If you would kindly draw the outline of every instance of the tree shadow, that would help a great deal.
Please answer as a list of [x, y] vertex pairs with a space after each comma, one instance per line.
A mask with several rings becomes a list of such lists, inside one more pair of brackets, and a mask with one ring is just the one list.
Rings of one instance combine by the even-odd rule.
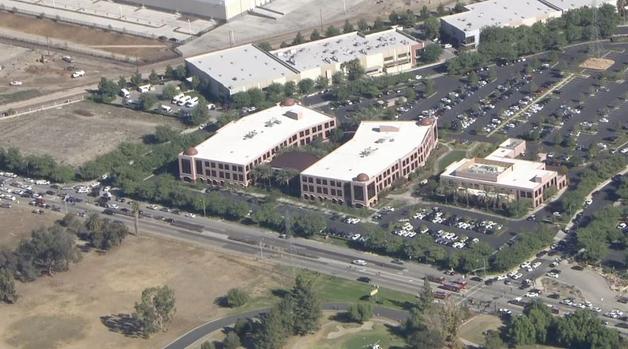
[[222, 307], [228, 308], [229, 307], [228, 300], [226, 296], [219, 296], [214, 299], [214, 304], [219, 306]]
[[271, 291], [272, 295], [277, 297], [280, 298], [285, 298], [289, 293], [289, 291], [285, 289], [278, 288], [276, 289], [272, 289]]
[[413, 308], [415, 304], [411, 303], [413, 302], [405, 301], [400, 301], [392, 299], [388, 299], [388, 301], [392, 304], [401, 308], [408, 311]]
[[141, 330], [142, 328], [141, 324], [129, 314], [125, 314], [119, 313], [120, 314], [115, 314], [103, 316], [100, 317], [101, 322], [112, 332], [120, 333], [128, 337], [137, 338], [144, 337], [144, 336]]
[[341, 311], [334, 314], [329, 317], [330, 320], [342, 323], [355, 323], [350, 317], [350, 315], [348, 311]]

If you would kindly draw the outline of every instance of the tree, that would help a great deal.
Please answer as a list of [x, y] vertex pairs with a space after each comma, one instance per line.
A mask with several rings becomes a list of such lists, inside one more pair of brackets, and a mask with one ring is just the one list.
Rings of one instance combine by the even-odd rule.
[[365, 73], [364, 67], [363, 67], [358, 59], [354, 59], [352, 60], [341, 64], [341, 68], [346, 72], [348, 80], [350, 81], [354, 81], [360, 79]]
[[43, 273], [51, 275], [59, 271], [68, 271], [70, 263], [75, 263], [79, 261], [81, 256], [72, 236], [66, 232], [64, 228], [58, 225], [46, 229], [40, 229], [33, 231], [30, 239], [21, 240], [15, 252], [16, 256], [19, 261], [19, 265], [20, 277], [26, 280], [32, 280]]
[[304, 43], [305, 41], [300, 31], [296, 33], [296, 35], [293, 41], [292, 40], [292, 45], [298, 45]]
[[216, 349], [214, 344], [212, 342], [208, 341], [204, 341], [201, 345], [200, 349]]
[[350, 20], [346, 20], [343, 27], [343, 32], [345, 33], [349, 33], [355, 31], [355, 29], [353, 25], [348, 21]]
[[423, 20], [427, 19], [430, 15], [430, 12], [427, 6], [425, 5], [424, 4], [420, 11], [420, 15], [419, 17]]
[[519, 316], [514, 318], [511, 325], [508, 330], [508, 335], [512, 340], [514, 344], [519, 345], [523, 345], [534, 344], [535, 342], [536, 335], [534, 326], [528, 318], [527, 316]]
[[436, 330], [424, 329], [412, 333], [408, 339], [409, 349], [439, 349], [443, 348], [444, 344], [444, 340], [442, 334]]
[[617, 0], [616, 5], [617, 10], [618, 14], [622, 17], [625, 17], [626, 15], [626, 8], [627, 4], [626, 0]]
[[310, 36], [310, 40], [313, 41], [315, 41], [321, 39], [321, 35], [319, 31], [316, 29], [315, 29], [311, 32]]
[[468, 83], [473, 87], [477, 87], [477, 86], [479, 82], [479, 78], [477, 74], [475, 71], [471, 71], [473, 72], [470, 72], [467, 78]]
[[290, 293], [290, 297], [294, 304], [294, 316], [292, 328], [294, 333], [298, 335], [305, 335], [313, 332], [319, 328], [319, 321], [322, 314], [320, 298], [313, 288], [313, 280], [305, 277], [304, 275], [299, 275], [296, 279], [295, 285]]
[[465, 5], [463, 2], [459, 1], [457, 1], [453, 9], [454, 12], [457, 13], [465, 12], [466, 10]]
[[322, 215], [315, 213], [305, 212], [293, 218], [292, 230], [298, 235], [305, 237], [311, 237], [315, 234], [320, 233], [326, 226], [326, 221]]
[[208, 121], [209, 115], [209, 110], [207, 106], [207, 101], [201, 96], [200, 96], [197, 104], [188, 115], [184, 120], [185, 123], [189, 125], [197, 126], [204, 123]]
[[187, 68], [184, 64], [177, 66], [174, 72], [174, 77], [178, 80], [184, 80], [187, 76], [188, 75]]
[[347, 313], [350, 320], [359, 323], [363, 323], [371, 319], [373, 315], [373, 308], [371, 303], [361, 302], [356, 304], [352, 304], [349, 308]]
[[260, 325], [258, 330], [254, 332], [254, 341], [256, 349], [274, 349], [281, 348], [285, 343], [290, 333], [290, 329], [285, 314], [282, 310], [282, 306], [284, 306], [290, 301], [286, 301], [273, 307], [270, 312], [262, 316]]
[[315, 82], [312, 79], [306, 78], [299, 81], [298, 86], [299, 93], [303, 95], [307, 95], [311, 93], [314, 89]]
[[484, 348], [487, 349], [506, 349], [507, 347], [503, 340], [502, 340], [498, 331], [494, 330], [488, 330], [485, 334], [485, 343]]
[[323, 89], [328, 87], [329, 85], [329, 80], [327, 77], [323, 76], [320, 76], [316, 79], [315, 84], [317, 89]]
[[124, 76], [120, 76], [118, 81], [117, 84], [119, 89], [127, 88], [128, 84], [128, 83]]
[[257, 47], [262, 50], [265, 51], [271, 51], [272, 49], [272, 47], [270, 43], [266, 41], [265, 41], [257, 44]]
[[443, 51], [443, 49], [440, 45], [436, 44], [428, 44], [421, 55], [421, 60], [425, 63], [432, 63], [437, 61], [440, 57]]
[[13, 303], [17, 300], [17, 296], [15, 288], [15, 283], [14, 278], [12, 273], [2, 266], [0, 269], [0, 298], [3, 302], [8, 303]]
[[162, 90], [161, 97], [161, 99], [166, 100], [170, 100], [176, 95], [178, 91], [176, 86], [172, 84], [166, 84]]
[[432, 40], [438, 37], [439, 36], [440, 26], [440, 22], [438, 18], [434, 17], [430, 17], [425, 20], [424, 20], [423, 24], [424, 34], [426, 39]]
[[432, 289], [429, 280], [425, 276], [423, 287], [420, 293], [417, 301], [417, 305], [418, 309], [422, 312], [426, 312], [432, 306], [434, 299]]
[[157, 98], [154, 94], [150, 93], [145, 93], [140, 96], [139, 100], [140, 104], [140, 108], [145, 111], [149, 111], [150, 110], [154, 107], [157, 102]]
[[433, 94], [435, 90], [434, 82], [430, 79], [424, 79], [423, 82], [424, 87], [423, 91], [424, 95], [424, 98]]
[[248, 92], [239, 92], [231, 96], [231, 99], [233, 103], [234, 107], [239, 109], [242, 108], [247, 107], [251, 105], [251, 100]]
[[142, 333], [146, 337], [153, 333], [160, 331], [165, 331], [168, 323], [172, 320], [176, 311], [175, 306], [175, 300], [174, 291], [166, 285], [159, 287], [152, 287], [143, 290], [141, 297], [140, 303], [135, 303], [135, 311], [132, 317], [140, 324]]
[[230, 307], [239, 307], [247, 303], [249, 299], [249, 296], [247, 292], [241, 289], [237, 288], [232, 288], [227, 292], [226, 299], [226, 304]]
[[361, 32], [367, 32], [369, 28], [367, 21], [363, 18], [360, 18], [357, 23], [358, 30]]
[[231, 332], [228, 332], [224, 340], [223, 341], [223, 348], [226, 349], [236, 349], [241, 346], [240, 338], [239, 337], [234, 331], [229, 331]]
[[389, 22], [394, 25], [399, 24], [400, 20], [401, 17], [397, 13], [394, 9], [389, 15]]
[[106, 79], [107, 78], [102, 77], [98, 85], [98, 88], [96, 94], [98, 99], [103, 102], [109, 102], [117, 95], [119, 90], [118, 85], [114, 81]]
[[440, 3], [437, 8], [437, 12], [438, 16], [444, 16], [446, 13], [444, 6], [442, 3]]
[[270, 188], [270, 183], [272, 179], [272, 168], [267, 164], [261, 164], [253, 168], [252, 175], [255, 182], [259, 184], [260, 183], [264, 182], [266, 186], [266, 190]]
[[345, 77], [343, 73], [339, 71], [337, 72], [335, 72], [332, 76], [332, 84], [335, 86], [341, 85], [344, 83], [345, 79]]
[[373, 31], [379, 31], [385, 28], [385, 25], [382, 19], [378, 16], [375, 20], [373, 26]]
[[297, 89], [296, 84], [294, 81], [289, 81], [284, 84], [284, 95], [288, 97], [290, 97], [294, 95]]
[[154, 69], [153, 69], [149, 75], [148, 81], [152, 84], [154, 85], [159, 83], [160, 79], [159, 75], [158, 75]]
[[326, 29], [325, 34], [325, 36], [328, 37], [332, 37], [340, 34], [340, 33], [339, 29], [331, 25]]
[[139, 72], [135, 72], [137, 73], [133, 74], [130, 80], [131, 85], [136, 88], [143, 84], [143, 79], [140, 73]]

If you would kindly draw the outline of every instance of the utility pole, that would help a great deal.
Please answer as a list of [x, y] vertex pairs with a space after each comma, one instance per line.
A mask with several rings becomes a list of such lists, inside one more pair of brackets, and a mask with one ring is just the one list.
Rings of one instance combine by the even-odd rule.
[[139, 208], [139, 204], [135, 201], [134, 201], [131, 206], [132, 206], [132, 210], [134, 218], [134, 225], [135, 235], [136, 237], [139, 236], [139, 213], [140, 209]]
[[319, 8], [320, 22], [321, 33], [322, 35], [324, 30], [323, 27], [323, 23], [322, 8]]

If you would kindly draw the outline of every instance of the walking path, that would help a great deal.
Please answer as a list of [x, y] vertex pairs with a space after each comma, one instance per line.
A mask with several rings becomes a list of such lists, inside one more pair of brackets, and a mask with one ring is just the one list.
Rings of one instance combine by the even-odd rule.
[[[269, 308], [265, 308], [229, 316], [216, 320], [211, 321], [194, 328], [163, 348], [164, 349], [185, 349], [202, 338], [211, 333], [233, 324], [242, 319], [246, 319], [258, 317], [262, 314], [269, 312]], [[378, 306], [375, 306], [373, 312], [375, 316], [387, 318], [398, 322], [402, 322], [406, 320], [408, 316], [407, 312], [403, 310], [392, 309]], [[341, 303], [329, 303], [321, 305], [323, 310], [344, 311], [348, 309], [349, 304]]]

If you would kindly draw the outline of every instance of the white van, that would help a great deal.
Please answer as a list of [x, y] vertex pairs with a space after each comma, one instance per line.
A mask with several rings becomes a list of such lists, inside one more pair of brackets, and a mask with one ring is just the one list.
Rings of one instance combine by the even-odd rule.
[[207, 106], [208, 110], [212, 111], [210, 110], [215, 110], [216, 108], [216, 106], [212, 103], [207, 103], [209, 104]]
[[174, 104], [178, 104], [180, 101], [185, 95], [182, 93], [181, 93], [177, 95], [172, 98], [171, 103]]
[[79, 70], [74, 72], [73, 72], [71, 76], [73, 78], [79, 78], [84, 76], [85, 75], [85, 71], [81, 70]]
[[123, 88], [120, 91], [120, 95], [125, 98], [128, 98], [130, 96], [130, 92], [127, 89]]
[[198, 97], [194, 97], [192, 98], [186, 102], [186, 107], [187, 107], [191, 108], [196, 106], [198, 103]]
[[170, 113], [172, 111], [172, 107], [165, 105], [161, 105], [160, 107], [162, 111], [167, 112], [165, 113]]
[[141, 93], [145, 93], [150, 91], [151, 89], [151, 85], [149, 84], [145, 85], [143, 85], [138, 87], [138, 91]]
[[181, 98], [177, 104], [177, 105], [181, 106], [185, 105], [188, 101], [192, 99], [192, 97], [190, 96], [185, 96]]

